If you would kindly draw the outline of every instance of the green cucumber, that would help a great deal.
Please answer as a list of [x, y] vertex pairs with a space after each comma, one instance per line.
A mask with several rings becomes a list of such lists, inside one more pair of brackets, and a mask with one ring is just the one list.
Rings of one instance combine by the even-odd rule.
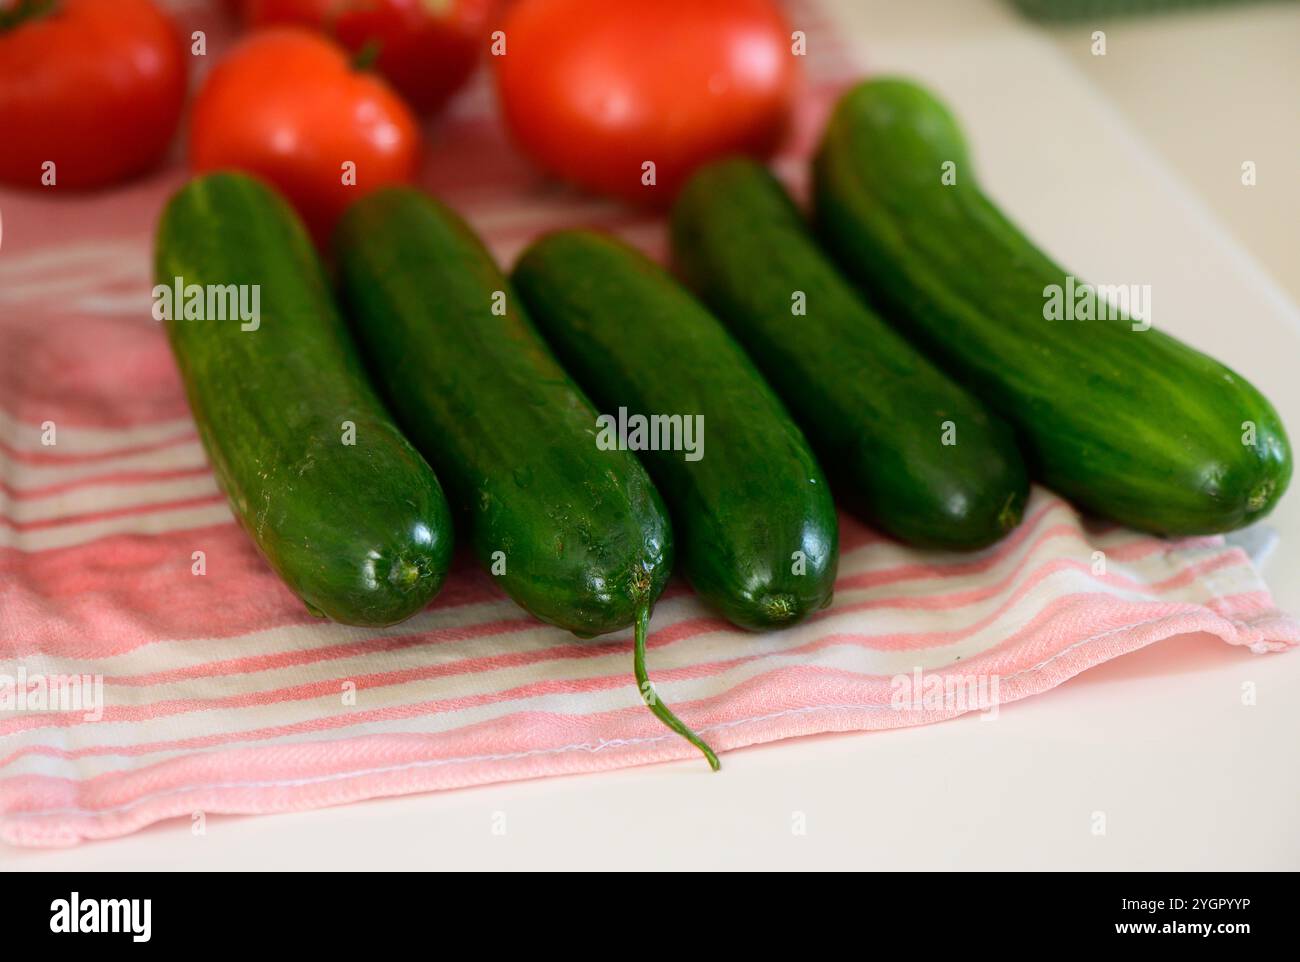
[[511, 277], [537, 326], [565, 366], [610, 418], [642, 430], [641, 445], [655, 443], [642, 457], [670, 507], [681, 566], [696, 591], [738, 626], [761, 631], [794, 624], [830, 601], [838, 559], [837, 518], [827, 483], [801, 432], [749, 360], [716, 319], [662, 269], [639, 252], [614, 238], [589, 231], [564, 231], [545, 236], [523, 253]]
[[754, 161], [733, 158], [698, 170], [679, 196], [672, 214], [672, 243], [676, 269], [725, 322], [789, 406], [832, 475], [837, 495], [874, 525], [905, 542], [930, 547], [971, 550], [996, 541], [1019, 522], [1029, 492], [1025, 469], [1010, 430], [881, 320], [819, 250], [789, 196], [766, 169]]
[[1122, 317], [1082, 321], [1046, 319], [1049, 294], [1071, 288], [1073, 278], [1031, 243], [982, 192], [972, 173], [963, 136], [949, 112], [927, 91], [907, 81], [884, 79], [865, 82], [842, 97], [828, 126], [814, 165], [816, 220], [825, 241], [898, 327], [1014, 425], [1032, 469], [1044, 482], [1088, 511], [1132, 527], [1166, 535], [1212, 534], [1240, 527], [1269, 512], [1286, 487], [1292, 468], [1286, 433], [1275, 410], [1255, 388], [1228, 368], [1160, 331]]
[[451, 561], [452, 527], [449, 507], [434, 473], [392, 421], [370, 384], [336, 307], [317, 255], [294, 212], [274, 191], [244, 174], [218, 173], [190, 180], [167, 204], [157, 235], [155, 293], [196, 284], [206, 309], [208, 293], [242, 289], [249, 307], [256, 292], [259, 313], [252, 319], [185, 319], [180, 303], [166, 309], [166, 326], [203, 444], [238, 517], [272, 567], [313, 613], [347, 624], [378, 627], [399, 622], [425, 607], [441, 586]]
[[[389, 188], [356, 201], [343, 216], [334, 237], [341, 284], [358, 340], [399, 420], [445, 482], [454, 507], [464, 515], [469, 542], [478, 558], [516, 602], [540, 619], [586, 637], [634, 626], [636, 674], [644, 676], [646, 616], [669, 576], [673, 554], [672, 530], [662, 499], [643, 466], [630, 452], [597, 447], [597, 412], [550, 353], [487, 249], [469, 227], [449, 208], [410, 188]], [[700, 748], [716, 769], [716, 757], [656, 698], [646, 682], [640, 692], [659, 718]]]

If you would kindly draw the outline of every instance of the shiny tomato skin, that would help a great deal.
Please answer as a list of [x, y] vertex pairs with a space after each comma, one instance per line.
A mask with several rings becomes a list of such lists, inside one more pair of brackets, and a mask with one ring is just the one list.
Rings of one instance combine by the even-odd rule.
[[[506, 54], [491, 58], [504, 117], [514, 141], [545, 170], [594, 191], [657, 206], [668, 204], [690, 171], [708, 160], [731, 153], [768, 154], [781, 142], [800, 77], [789, 27], [771, 0], [664, 0], [618, 3], [601, 0], [519, 0], [509, 9], [505, 24]], [[644, 163], [654, 162], [655, 186], [643, 185]]]
[[[419, 164], [419, 128], [409, 109], [379, 76], [355, 69], [344, 49], [319, 34], [299, 28], [276, 28], [249, 34], [210, 72], [195, 101], [190, 122], [189, 157], [194, 172], [233, 168], [259, 175], [284, 193], [301, 214], [318, 240], [323, 240], [348, 203], [381, 186], [412, 181]], [[355, 185], [344, 184], [345, 162], [355, 163]]]
[[375, 68], [421, 113], [436, 111], [467, 81], [489, 41], [486, 29], [494, 0], [245, 0], [245, 20], [253, 28], [284, 24], [297, 24], [322, 30], [356, 54], [373, 42], [379, 46]]
[[150, 0], [61, 0], [55, 8], [0, 32], [0, 180], [20, 186], [41, 187], [44, 162], [54, 161], [55, 187], [94, 188], [115, 183], [150, 169], [164, 156], [177, 127], [186, 94], [188, 55], [173, 22]]

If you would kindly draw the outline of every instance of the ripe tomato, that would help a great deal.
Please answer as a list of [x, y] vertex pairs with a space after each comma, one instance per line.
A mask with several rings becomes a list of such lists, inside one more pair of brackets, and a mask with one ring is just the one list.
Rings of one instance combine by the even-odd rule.
[[353, 67], [343, 49], [317, 33], [297, 28], [277, 28], [248, 35], [212, 70], [196, 98], [190, 122], [189, 161], [196, 172], [233, 167], [257, 174], [280, 189], [297, 208], [318, 240], [324, 240], [339, 214], [353, 200], [381, 186], [413, 179], [419, 161], [419, 131], [411, 112], [382, 79]]
[[486, 27], [493, 0], [244, 0], [245, 20], [252, 27], [289, 24], [308, 26], [327, 32], [355, 54], [374, 42], [378, 47], [377, 68], [419, 112], [436, 110], [466, 82], [488, 42]]
[[[613, 3], [608, 0], [519, 0], [510, 10], [504, 26], [506, 54], [493, 57], [498, 92], [508, 128], [518, 145], [546, 170], [588, 188], [643, 203], [666, 205], [692, 169], [715, 157], [739, 151], [763, 156], [777, 145], [785, 129], [798, 77], [790, 30], [771, 0], [658, 0], [652, 3]], [[644, 163], [654, 162], [655, 186], [643, 186]]]
[[162, 157], [177, 127], [186, 91], [187, 55], [172, 22], [149, 0], [63, 0], [53, 5], [20, 0], [0, 9], [7, 16], [0, 28], [0, 180], [24, 186], [40, 186], [45, 162], [54, 161], [54, 185], [83, 188], [103, 186], [145, 171]]

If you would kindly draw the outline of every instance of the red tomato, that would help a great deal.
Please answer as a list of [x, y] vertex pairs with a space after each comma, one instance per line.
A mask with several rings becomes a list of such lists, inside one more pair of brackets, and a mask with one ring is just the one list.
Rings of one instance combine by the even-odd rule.
[[442, 106], [467, 80], [488, 42], [486, 27], [493, 0], [244, 0], [245, 18], [250, 26], [297, 24], [324, 30], [355, 54], [374, 42], [378, 48], [377, 68], [418, 111], [432, 111]]
[[[187, 55], [173, 24], [150, 0], [63, 0], [52, 7], [23, 0], [1, 11], [14, 21], [0, 28], [0, 180], [24, 186], [41, 186], [44, 162], [54, 161], [55, 186], [86, 188], [106, 185], [145, 171], [159, 161], [175, 133], [186, 91]], [[25, 6], [33, 15], [22, 17]]]
[[[353, 67], [345, 51], [319, 34], [296, 28], [276, 28], [247, 36], [211, 72], [196, 98], [191, 119], [189, 149], [191, 166], [196, 172], [235, 167], [261, 176], [283, 192], [303, 216], [318, 240], [323, 240], [342, 210], [353, 200], [383, 185], [411, 181], [419, 161], [419, 131], [411, 112], [382, 79]], [[346, 183], [348, 161], [354, 164], [354, 184]]]
[[[492, 57], [500, 100], [508, 127], [517, 144], [546, 170], [585, 187], [642, 203], [666, 205], [692, 169], [723, 154], [742, 152], [763, 156], [776, 147], [785, 129], [799, 75], [789, 27], [770, 0], [660, 0], [622, 4], [601, 0], [521, 0], [511, 8], [504, 26], [506, 54]], [[655, 186], [644, 186], [645, 163], [654, 162]]]

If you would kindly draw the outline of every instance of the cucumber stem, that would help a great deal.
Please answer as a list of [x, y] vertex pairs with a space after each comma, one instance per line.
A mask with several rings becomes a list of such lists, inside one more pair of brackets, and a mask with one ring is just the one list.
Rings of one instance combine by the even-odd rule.
[[673, 713], [658, 697], [648, 677], [646, 665], [646, 643], [650, 606], [648, 600], [638, 604], [634, 632], [635, 643], [634, 654], [634, 671], [641, 696], [648, 708], [666, 726], [688, 741], [702, 752], [714, 772], [720, 770], [720, 762], [711, 748]]

